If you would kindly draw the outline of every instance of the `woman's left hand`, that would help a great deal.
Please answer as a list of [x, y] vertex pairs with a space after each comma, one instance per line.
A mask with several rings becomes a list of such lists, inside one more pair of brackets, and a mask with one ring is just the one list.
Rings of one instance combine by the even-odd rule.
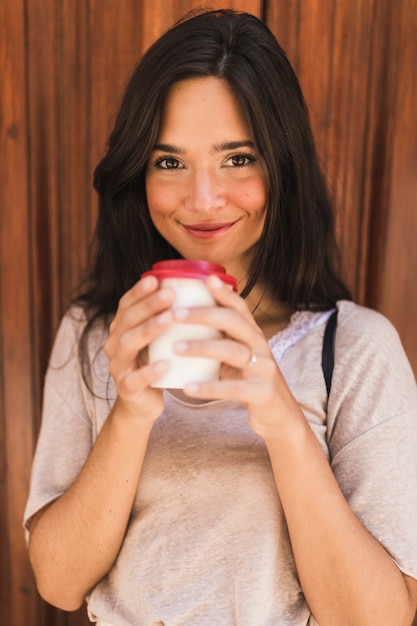
[[304, 419], [303, 413], [290, 391], [270, 349], [268, 342], [249, 309], [245, 300], [234, 292], [217, 277], [211, 276], [207, 281], [207, 285], [218, 305], [217, 307], [202, 307], [176, 310], [175, 315], [177, 321], [182, 322], [203, 324], [221, 330], [224, 335], [221, 339], [184, 342], [175, 345], [174, 350], [182, 355], [203, 356], [215, 359], [222, 363], [220, 379], [216, 381], [190, 384], [185, 387], [184, 392], [191, 397], [209, 399], [222, 399], [239, 401], [248, 408], [248, 420], [254, 431], [264, 439], [272, 439], [281, 436], [282, 430]]

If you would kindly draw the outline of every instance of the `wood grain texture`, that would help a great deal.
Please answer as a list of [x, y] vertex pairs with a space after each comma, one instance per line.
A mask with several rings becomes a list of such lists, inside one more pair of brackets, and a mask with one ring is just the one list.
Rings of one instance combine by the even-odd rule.
[[26, 63], [23, 0], [0, 4], [0, 65], [2, 69], [2, 83], [0, 111], [1, 136], [0, 167], [2, 183], [0, 187], [0, 263], [1, 271], [0, 294], [0, 369], [1, 377], [0, 434], [1, 482], [0, 492], [1, 548], [2, 589], [0, 593], [2, 624], [29, 624], [38, 613], [32, 575], [28, 564], [21, 523], [26, 497], [30, 468], [28, 461], [32, 455], [35, 417], [32, 343], [33, 335], [32, 317], [33, 303], [30, 276], [30, 245], [31, 237], [27, 203], [29, 187], [28, 148], [29, 139], [27, 122], [26, 91]]
[[[142, 53], [164, 31], [189, 10], [202, 5], [194, 0], [152, 1], [116, 0], [0, 0], [0, 70], [1, 74], [0, 127], [0, 269], [0, 623], [9, 626], [87, 626], [86, 609], [67, 614], [44, 603], [37, 594], [27, 558], [21, 522], [28, 489], [31, 461], [40, 420], [43, 379], [56, 326], [74, 291], [84, 265], [96, 215], [96, 197], [92, 185], [93, 170], [102, 155], [126, 81]], [[298, 74], [306, 98], [319, 151], [335, 202], [337, 231], [345, 261], [345, 274], [358, 300], [382, 310], [395, 324], [417, 373], [417, 334], [414, 327], [417, 316], [417, 247], [414, 242], [417, 231], [417, 138], [416, 134], [417, 88], [416, 62], [417, 0], [263, 0], [211, 1], [211, 8], [231, 7], [263, 17], [284, 47]]]
[[395, 5], [395, 14], [392, 53], [386, 66], [391, 84], [392, 99], [388, 102], [390, 106], [387, 114], [392, 128], [389, 149], [389, 165], [382, 180], [387, 191], [387, 219], [383, 243], [384, 253], [380, 279], [377, 292], [374, 297], [375, 306], [391, 319], [402, 337], [405, 349], [417, 374], [417, 333], [416, 329], [417, 311], [417, 172], [417, 126], [416, 122], [417, 108], [417, 44], [416, 40], [417, 26], [417, 0], [404, 0]]

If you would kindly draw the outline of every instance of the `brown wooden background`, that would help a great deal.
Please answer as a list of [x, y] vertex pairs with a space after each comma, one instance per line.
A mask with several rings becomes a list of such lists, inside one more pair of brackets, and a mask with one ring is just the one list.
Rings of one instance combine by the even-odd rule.
[[[36, 593], [25, 550], [21, 521], [27, 493], [32, 455], [39, 425], [42, 381], [55, 329], [82, 267], [97, 210], [91, 183], [93, 168], [100, 157], [123, 86], [135, 62], [150, 43], [186, 11], [201, 4], [192, 0], [0, 0], [0, 422], [0, 623], [6, 626], [74, 626], [88, 623], [83, 611], [67, 615], [43, 603]], [[277, 36], [296, 68], [310, 107], [315, 134], [334, 197], [339, 238], [344, 253], [346, 277], [358, 301], [383, 311], [396, 324], [412, 363], [417, 372], [417, 244], [417, 77], [417, 0], [241, 0], [222, 2], [210, 1], [211, 8], [226, 6], [251, 12], [264, 19]]]

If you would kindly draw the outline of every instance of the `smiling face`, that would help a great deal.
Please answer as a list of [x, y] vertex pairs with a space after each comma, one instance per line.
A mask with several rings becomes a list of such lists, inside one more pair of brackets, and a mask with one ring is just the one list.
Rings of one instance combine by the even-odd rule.
[[204, 259], [224, 265], [229, 272], [240, 280], [245, 278], [263, 228], [268, 198], [266, 167], [256, 152], [249, 128], [226, 81], [212, 77], [205, 77], [182, 81], [173, 85], [167, 94], [158, 136], [146, 169], [146, 195], [151, 219], [159, 232], [184, 258]]

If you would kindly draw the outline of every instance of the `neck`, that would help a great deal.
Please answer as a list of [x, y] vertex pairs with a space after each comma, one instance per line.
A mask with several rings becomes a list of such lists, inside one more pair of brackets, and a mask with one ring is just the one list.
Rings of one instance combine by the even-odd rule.
[[246, 300], [255, 320], [268, 340], [269, 338], [287, 326], [294, 311], [289, 305], [271, 297], [263, 287], [256, 286], [248, 296]]
[[[249, 308], [253, 315], [256, 322], [261, 329], [266, 338], [268, 339], [288, 325], [291, 316], [294, 311], [289, 305], [276, 299], [270, 294], [265, 286], [258, 282], [249, 294], [246, 299]], [[228, 265], [226, 271], [236, 278], [239, 293], [243, 289], [246, 283], [250, 257], [245, 263], [233, 266]]]

